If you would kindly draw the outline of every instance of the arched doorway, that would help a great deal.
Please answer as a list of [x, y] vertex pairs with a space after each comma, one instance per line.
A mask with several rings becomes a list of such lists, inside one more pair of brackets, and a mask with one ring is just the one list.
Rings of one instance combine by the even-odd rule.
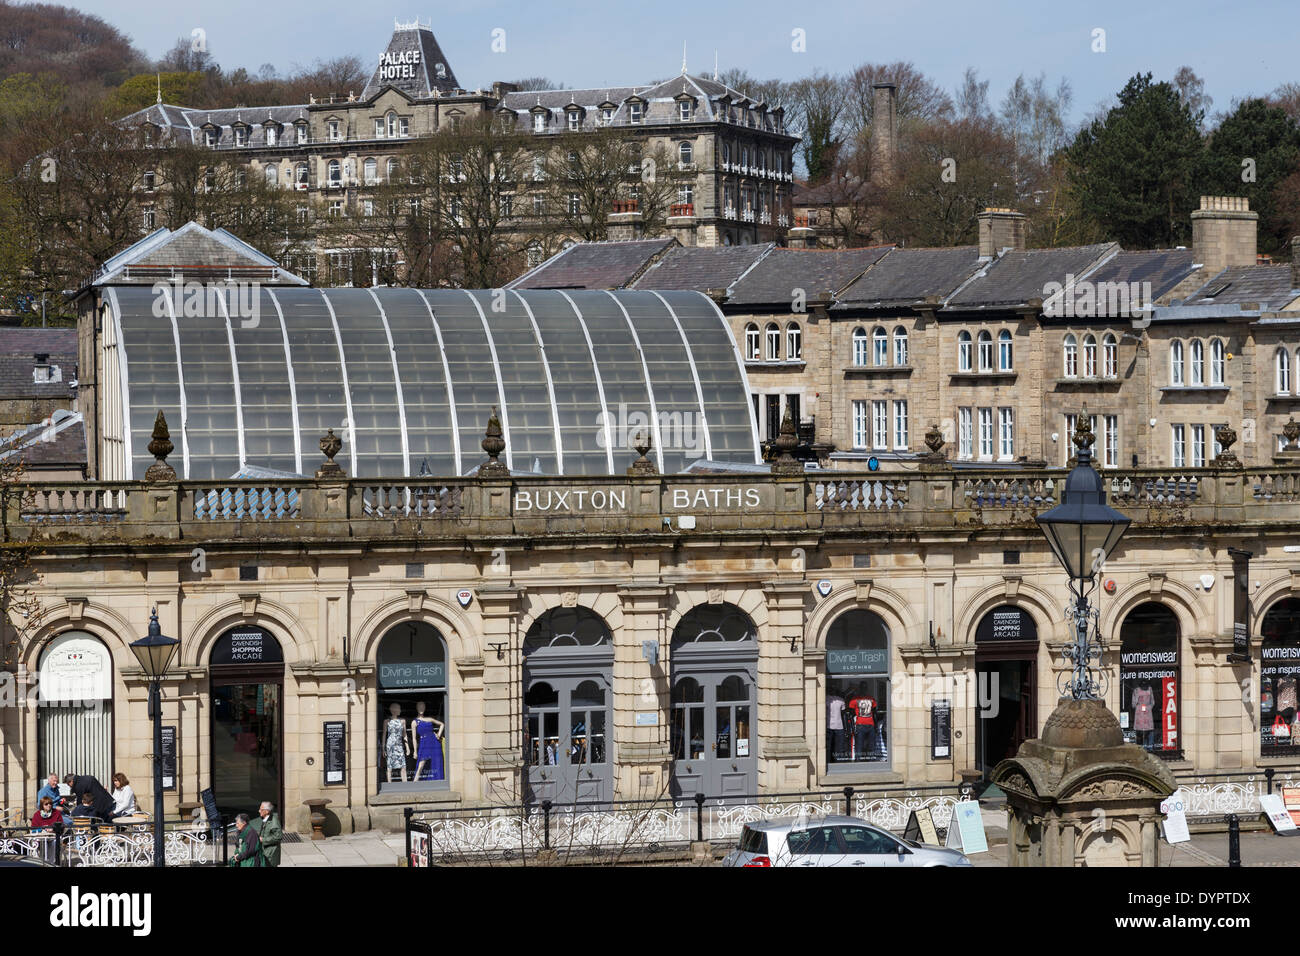
[[976, 765], [987, 779], [1000, 761], [1015, 756], [1024, 740], [1037, 737], [1037, 666], [1039, 645], [1036, 622], [1028, 612], [1016, 605], [1001, 605], [986, 613], [977, 626], [975, 636], [976, 681], [974, 698], [976, 737]]
[[756, 751], [753, 720], [758, 649], [756, 629], [748, 616], [730, 604], [698, 606], [685, 615], [674, 630], [671, 654], [671, 742], [673, 758], [671, 785], [673, 796], [691, 796], [700, 792], [709, 797], [737, 797], [754, 793], [756, 786]]
[[603, 619], [589, 608], [573, 607], [548, 610], [533, 623], [524, 639], [524, 701], [526, 788], [528, 801], [549, 800], [558, 803], [612, 800], [612, 756], [609, 739], [613, 654], [612, 636]]
[[1182, 754], [1180, 727], [1179, 626], [1176, 614], [1169, 608], [1156, 602], [1146, 602], [1133, 609], [1125, 618], [1120, 631], [1121, 649], [1119, 719], [1127, 742], [1136, 743], [1158, 756], [1175, 758]]
[[1297, 711], [1297, 680], [1300, 675], [1300, 598], [1285, 598], [1272, 605], [1262, 620], [1260, 662], [1261, 685], [1260, 698], [1260, 756], [1293, 756], [1300, 752], [1300, 715]]
[[113, 770], [112, 702], [113, 668], [109, 649], [95, 636], [85, 631], [73, 630], [60, 633], [42, 650], [38, 665], [38, 773], [41, 778], [54, 771], [61, 778], [68, 773], [93, 775], [108, 787]]
[[269, 631], [257, 625], [242, 625], [223, 632], [214, 645], [209, 660], [211, 712], [211, 777], [216, 803], [228, 822], [240, 812], [253, 816], [264, 799], [283, 807], [283, 655], [278, 641]]
[[406, 622], [390, 628], [380, 641], [377, 652], [378, 789], [383, 793], [445, 789], [449, 787], [450, 728], [448, 724], [446, 643], [439, 631], [426, 622]]
[[852, 609], [838, 616], [830, 627], [826, 641], [827, 763], [829, 770], [861, 769], [868, 764], [885, 769], [889, 764], [889, 631], [883, 619], [875, 613], [864, 609]]

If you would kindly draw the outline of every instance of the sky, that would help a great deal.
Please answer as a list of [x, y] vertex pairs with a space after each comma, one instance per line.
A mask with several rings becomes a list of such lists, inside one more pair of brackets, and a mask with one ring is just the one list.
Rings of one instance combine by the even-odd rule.
[[[384, 49], [395, 19], [429, 21], [458, 80], [466, 88], [488, 88], [493, 81], [542, 75], [568, 87], [638, 84], [680, 72], [684, 40], [690, 72], [711, 74], [716, 51], [721, 68], [741, 67], [757, 78], [793, 79], [815, 72], [844, 73], [865, 62], [910, 61], [948, 91], [957, 88], [967, 65], [977, 68], [995, 106], [1018, 74], [1046, 74], [1051, 86], [1067, 77], [1074, 92], [1073, 118], [1076, 122], [1113, 97], [1133, 73], [1151, 71], [1159, 81], [1188, 64], [1205, 80], [1215, 112], [1229, 108], [1234, 99], [1267, 94], [1283, 82], [1300, 80], [1293, 46], [1300, 27], [1300, 3], [1241, 0], [1228, 4], [1206, 0], [1097, 0], [1067, 4], [1002, 0], [807, 0], [798, 4], [783, 0], [653, 0], [649, 2], [577, 0], [462, 0], [455, 4], [429, 4], [427, 0], [357, 4], [354, 0], [293, 0], [268, 5], [264, 0], [231, 0], [163, 3], [158, 0], [75, 0], [71, 5], [104, 18], [128, 35], [147, 56], [157, 57], [198, 27], [205, 32], [210, 51], [226, 70], [242, 66], [253, 72], [268, 62], [284, 73], [314, 60], [354, 54], [371, 63]], [[796, 31], [803, 31], [804, 49], [797, 50]]]

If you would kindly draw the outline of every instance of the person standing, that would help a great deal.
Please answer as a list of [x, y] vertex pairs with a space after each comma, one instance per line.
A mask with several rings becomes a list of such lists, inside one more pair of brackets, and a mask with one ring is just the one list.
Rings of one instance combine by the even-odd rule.
[[271, 801], [263, 801], [259, 808], [259, 819], [251, 824], [257, 833], [265, 866], [270, 867], [279, 867], [281, 858], [281, 845], [283, 838], [283, 829]]
[[76, 803], [80, 804], [85, 803], [84, 796], [90, 794], [95, 816], [106, 822], [113, 819], [115, 804], [113, 797], [94, 776], [68, 774], [64, 779], [64, 783], [68, 784]]
[[249, 825], [249, 816], [245, 813], [239, 813], [235, 820], [237, 832], [235, 854], [229, 861], [229, 866], [250, 867], [259, 867], [263, 865], [260, 841], [256, 830]]

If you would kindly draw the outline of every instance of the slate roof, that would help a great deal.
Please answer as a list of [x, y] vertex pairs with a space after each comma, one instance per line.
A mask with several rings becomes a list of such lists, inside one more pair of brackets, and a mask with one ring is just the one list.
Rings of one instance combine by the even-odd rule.
[[621, 289], [634, 281], [652, 260], [677, 243], [675, 239], [667, 237], [655, 239], [615, 242], [576, 243], [509, 284], [508, 289]]
[[691, 290], [705, 292], [711, 289], [728, 289], [758, 262], [776, 248], [774, 243], [712, 247], [674, 247], [656, 261], [632, 284], [632, 288], [644, 290]]
[[90, 283], [97, 285], [116, 283], [151, 283], [159, 279], [159, 273], [185, 273], [188, 266], [195, 277], [223, 276], [222, 269], [239, 277], [257, 277], [259, 281], [285, 284], [308, 285], [306, 281], [282, 268], [274, 260], [224, 229], [210, 230], [193, 221], [175, 230], [160, 228], [107, 260]]
[[1081, 276], [1105, 256], [1119, 251], [1116, 243], [1104, 243], [1095, 245], [1005, 252], [988, 264], [987, 268], [954, 294], [947, 302], [944, 311], [960, 311], [1021, 306], [1033, 299], [1045, 299], [1044, 289], [1050, 283], [1065, 283], [1068, 275]]
[[403, 25], [395, 23], [395, 29], [384, 54], [408, 55], [419, 52], [420, 62], [414, 65], [414, 78], [382, 78], [383, 56], [379, 60], [374, 73], [360, 95], [363, 100], [368, 99], [389, 85], [415, 98], [428, 98], [435, 89], [440, 93], [450, 93], [460, 88], [457, 80], [431, 29], [417, 23]]
[[856, 281], [840, 292], [834, 310], [907, 306], [933, 296], [945, 297], [959, 287], [980, 265], [976, 245], [946, 248], [912, 248], [894, 249], [877, 261]]
[[1180, 303], [1186, 306], [1212, 304], [1238, 306], [1256, 302], [1263, 310], [1280, 309], [1296, 297], [1292, 282], [1291, 267], [1287, 265], [1276, 265], [1230, 268], [1220, 272]]
[[1121, 251], [1088, 275], [1087, 279], [1092, 282], [1151, 283], [1150, 296], [1152, 302], [1174, 288], [1196, 270], [1191, 249], [1173, 249], [1171, 250]]
[[21, 456], [29, 467], [85, 466], [88, 460], [84, 424], [82, 414], [62, 410], [55, 412], [48, 422], [36, 423], [0, 441], [0, 458], [7, 458], [16, 454]]
[[727, 300], [727, 306], [791, 304], [794, 288], [802, 288], [809, 301], [823, 294], [837, 294], [894, 247], [880, 246], [841, 250], [794, 250], [782, 248], [775, 249], [737, 282]]
[[[0, 327], [0, 399], [68, 398], [75, 394], [71, 386], [77, 361], [77, 332], [75, 328], [46, 328]], [[45, 354], [47, 364], [58, 367], [59, 381], [37, 383], [33, 376], [37, 354]]]

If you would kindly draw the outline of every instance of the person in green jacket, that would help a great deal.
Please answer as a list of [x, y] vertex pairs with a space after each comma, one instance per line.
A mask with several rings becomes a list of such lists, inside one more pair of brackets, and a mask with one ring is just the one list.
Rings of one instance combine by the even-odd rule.
[[269, 801], [263, 801], [259, 808], [259, 819], [251, 825], [258, 835], [265, 867], [278, 867], [280, 863], [283, 832], [281, 824], [275, 813], [273, 804]]
[[259, 867], [263, 865], [260, 843], [257, 831], [249, 825], [249, 816], [245, 813], [241, 813], [236, 818], [236, 825], [237, 833], [235, 853], [229, 861], [229, 866], [250, 867]]

